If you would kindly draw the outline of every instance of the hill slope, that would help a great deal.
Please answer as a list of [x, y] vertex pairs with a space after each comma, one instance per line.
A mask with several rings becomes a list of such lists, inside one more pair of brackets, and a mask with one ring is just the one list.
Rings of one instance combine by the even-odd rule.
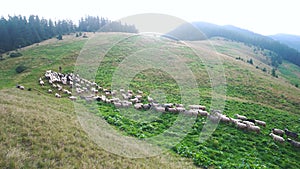
[[[223, 37], [235, 41], [244, 43], [250, 45], [256, 46], [260, 48], [269, 50], [274, 52], [283, 59], [287, 60], [299, 66], [300, 66], [300, 58], [299, 60], [300, 55], [298, 51], [284, 44], [282, 44], [275, 40], [270, 37], [261, 35], [250, 31], [233, 26], [229, 25], [221, 26], [209, 23], [203, 22], [194, 22], [190, 24], [192, 24], [204, 34], [207, 38], [218, 37]], [[180, 39], [185, 40], [203, 40], [203, 36], [200, 36], [194, 33], [199, 33], [195, 31], [193, 27], [189, 26], [189, 24], [185, 24], [168, 33], [171, 35]], [[280, 65], [280, 60], [279, 63]]]
[[[261, 50], [254, 46], [250, 47], [241, 43], [233, 42], [220, 38], [214, 38], [210, 40], [186, 42], [203, 56], [210, 50], [209, 59], [221, 58], [223, 65], [206, 65], [190, 49], [181, 43], [142, 36], [135, 36], [128, 38], [127, 34], [111, 33], [101, 33], [102, 38], [109, 42], [110, 38], [126, 38], [113, 47], [105, 56], [102, 63], [97, 72], [96, 82], [106, 88], [111, 88], [113, 74], [120, 64], [133, 53], [141, 50], [146, 57], [152, 51], [142, 50], [146, 47], [157, 49], [167, 49], [181, 56], [181, 60], [175, 60], [175, 65], [186, 64], [194, 74], [199, 88], [190, 92], [199, 93], [201, 97], [200, 103], [204, 105], [209, 109], [212, 97], [210, 79], [206, 70], [206, 66], [224, 69], [227, 84], [225, 114], [231, 118], [237, 113], [252, 118], [263, 120], [267, 122], [267, 127], [261, 127], [261, 133], [257, 134], [248, 131], [238, 130], [234, 125], [221, 123], [209, 139], [203, 143], [199, 143], [199, 136], [206, 121], [206, 117], [198, 117], [194, 124], [191, 131], [187, 131], [188, 135], [164, 156], [134, 160], [110, 154], [93, 143], [78, 123], [70, 101], [64, 98], [60, 99], [54, 98], [54, 94], [48, 94], [49, 83], [42, 87], [38, 85], [38, 78], [42, 76], [47, 69], [57, 70], [60, 65], [64, 73], [71, 72], [79, 52], [87, 40], [71, 37], [62, 41], [53, 40], [21, 50], [23, 57], [13, 58], [5, 57], [4, 61], [0, 61], [1, 115], [1, 160], [0, 165], [4, 167], [19, 168], [17, 167], [32, 168], [36, 167], [45, 168], [127, 168], [179, 168], [196, 167], [190, 163], [191, 159], [195, 165], [205, 167], [243, 168], [247, 167], [258, 168], [299, 168], [300, 152], [287, 143], [282, 144], [276, 143], [268, 135], [273, 127], [284, 129], [288, 128], [299, 133], [300, 129], [299, 121], [300, 91], [293, 83], [298, 83], [299, 79], [295, 78], [300, 74], [298, 67], [288, 62], [283, 64], [291, 65], [295, 67], [285, 66], [282, 72], [277, 72], [279, 78], [272, 77], [268, 59]], [[99, 103], [97, 115], [105, 120], [125, 135], [141, 138], [150, 137], [161, 132], [169, 127], [177, 117], [171, 114], [156, 115], [152, 113], [146, 118], [155, 121], [135, 121], [111, 105]], [[167, 102], [180, 102], [180, 89], [172, 77], [165, 72], [157, 70], [149, 69], [138, 73], [129, 84], [134, 91], [138, 89], [143, 90], [147, 96], [152, 90], [163, 91]], [[32, 91], [20, 91], [13, 87], [18, 83], [32, 89]], [[15, 69], [20, 63], [29, 67], [22, 73], [16, 73]], [[253, 64], [247, 63], [249, 59], [253, 59]], [[155, 54], [164, 56], [163, 52]], [[179, 158], [176, 154], [180, 155], [185, 158]], [[214, 47], [209, 46], [212, 42]]]
[[300, 36], [295, 35], [283, 34], [277, 34], [275, 35], [271, 35], [270, 37], [284, 44], [288, 45], [288, 46], [297, 50], [300, 51]]

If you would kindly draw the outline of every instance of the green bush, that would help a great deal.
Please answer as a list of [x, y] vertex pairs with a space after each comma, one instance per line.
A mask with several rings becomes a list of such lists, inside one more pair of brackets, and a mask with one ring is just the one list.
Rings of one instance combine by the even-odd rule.
[[11, 52], [10, 55], [10, 57], [19, 57], [23, 55], [19, 52]]
[[27, 67], [23, 65], [21, 65], [19, 66], [14, 70], [18, 73], [21, 73], [27, 69]]

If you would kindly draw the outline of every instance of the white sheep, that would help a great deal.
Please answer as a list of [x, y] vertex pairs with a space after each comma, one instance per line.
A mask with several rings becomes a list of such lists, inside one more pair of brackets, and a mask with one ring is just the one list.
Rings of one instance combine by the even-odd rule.
[[247, 117], [242, 115], [236, 114], [234, 115], [239, 119], [243, 120], [247, 120]]
[[283, 136], [285, 132], [283, 130], [274, 128], [272, 130], [273, 133], [278, 135]]
[[236, 125], [238, 129], [246, 129], [247, 127], [247, 125], [243, 123], [240, 122], [236, 122]]
[[255, 120], [255, 123], [264, 127], [266, 127], [266, 122], [259, 120]]
[[271, 136], [272, 136], [272, 137], [274, 141], [278, 141], [278, 142], [282, 143], [286, 140], [284, 138], [273, 133], [268, 134]]
[[40, 80], [39, 82], [41, 86], [44, 86], [44, 81]]
[[204, 110], [207, 108], [205, 106], [199, 105], [189, 105], [189, 107], [188, 105], [189, 109], [199, 109]]
[[73, 101], [77, 100], [77, 97], [75, 96], [70, 96], [69, 99]]
[[253, 126], [256, 125], [252, 122], [248, 121], [242, 121], [242, 123]]
[[198, 114], [202, 116], [208, 116], [210, 114], [206, 111], [200, 110], [198, 110]]
[[257, 133], [260, 133], [260, 127], [258, 126], [247, 124], [245, 125], [247, 125], [247, 129], [251, 131], [253, 131]]
[[60, 98], [61, 98], [61, 95], [57, 93], [55, 93], [55, 97]]
[[50, 89], [48, 89], [48, 93], [52, 93], [52, 90]]

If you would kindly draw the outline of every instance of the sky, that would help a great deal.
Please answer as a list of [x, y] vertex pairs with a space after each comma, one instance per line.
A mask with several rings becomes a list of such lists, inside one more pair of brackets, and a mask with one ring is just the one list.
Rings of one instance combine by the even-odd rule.
[[232, 25], [264, 35], [269, 35], [281, 33], [300, 35], [300, 8], [298, 0], [170, 0], [149, 0], [145, 1], [141, 0], [91, 0], [77, 1], [55, 0], [2, 0], [0, 8], [0, 16], [6, 17], [16, 15], [28, 16], [32, 14], [48, 19], [56, 20], [61, 19], [71, 19], [76, 23], [80, 18], [88, 15], [105, 17], [111, 20], [118, 20], [133, 15], [147, 13], [157, 13], [170, 15], [184, 20], [188, 22], [201, 21], [212, 23], [219, 25]]

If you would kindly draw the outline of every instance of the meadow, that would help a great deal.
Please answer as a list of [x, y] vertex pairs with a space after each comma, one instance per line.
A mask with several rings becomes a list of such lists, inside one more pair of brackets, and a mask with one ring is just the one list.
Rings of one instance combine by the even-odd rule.
[[[171, 64], [163, 61], [164, 67], [174, 67], [184, 64], [193, 73], [198, 88], [186, 88], [185, 93], [193, 95], [195, 93], [200, 96], [199, 100], [184, 100], [184, 103], [196, 103], [204, 105], [210, 110], [213, 90], [209, 73], [206, 68], [212, 67], [218, 70], [223, 70], [226, 78], [226, 96], [220, 96], [226, 98], [223, 113], [230, 117], [237, 113], [252, 118], [263, 120], [267, 123], [267, 127], [263, 127], [260, 134], [239, 130], [233, 125], [220, 123], [209, 139], [202, 143], [199, 139], [206, 121], [206, 117], [197, 117], [190, 130], [186, 131], [187, 135], [176, 145], [160, 156], [143, 159], [129, 159], [111, 154], [98, 147], [91, 141], [78, 122], [71, 102], [66, 98], [58, 99], [47, 93], [48, 85], [41, 87], [38, 83], [38, 78], [43, 76], [45, 71], [51, 69], [57, 71], [60, 65], [64, 73], [72, 72], [78, 55], [88, 40], [71, 36], [63, 41], [51, 40], [28, 48], [19, 50], [24, 56], [10, 59], [8, 55], [0, 62], [1, 118], [1, 152], [0, 166], [5, 168], [29, 168], [33, 167], [46, 168], [149, 168], [182, 168], [192, 167], [215, 168], [300, 168], [300, 150], [294, 148], [288, 143], [281, 144], [273, 141], [269, 134], [272, 128], [289, 129], [300, 133], [300, 89], [294, 85], [298, 82], [297, 76], [300, 72], [299, 67], [285, 62], [280, 69], [279, 79], [270, 75], [270, 69], [265, 56], [253, 52], [253, 48], [237, 42], [229, 42], [222, 39], [214, 39], [207, 41], [181, 43], [155, 37], [143, 36], [132, 36], [115, 44], [104, 56], [96, 73], [95, 82], [105, 88], [113, 88], [114, 74], [128, 58], [141, 56], [147, 60], [147, 57], [168, 58]], [[179, 116], [172, 114], [156, 114], [150, 111], [139, 111], [140, 114], [124, 114], [125, 110], [120, 110], [109, 104], [98, 102], [96, 111], [92, 112], [99, 118], [104, 120], [122, 134], [140, 139], [150, 138], [160, 134], [171, 127]], [[148, 69], [137, 72], [133, 78], [129, 80], [129, 88], [135, 91], [140, 90], [144, 91], [144, 101], [148, 95], [155, 97], [163, 102], [182, 103], [182, 86], [175, 80], [172, 73], [157, 69]], [[205, 51], [211, 51], [208, 60], [221, 59], [222, 65], [209, 65], [206, 61]], [[127, 36], [123, 34], [113, 33], [102, 34], [103, 39]], [[15, 84], [21, 84], [28, 88], [32, 88], [32, 91], [16, 91]], [[24, 65], [28, 68], [22, 73], [16, 73], [15, 68], [20, 65]], [[235, 58], [254, 59], [254, 65]], [[262, 71], [255, 66], [268, 68], [266, 73]], [[194, 50], [198, 51], [199, 56], [187, 45], [194, 46]], [[137, 64], [136, 70], [140, 70], [144, 65]], [[85, 106], [90, 107], [85, 102], [78, 100]], [[153, 53], [152, 49], [162, 51]], [[179, 75], [176, 79], [185, 79]], [[118, 85], [124, 81], [117, 81]], [[211, 42], [215, 48], [210, 47]], [[170, 50], [171, 54], [165, 52]]]

